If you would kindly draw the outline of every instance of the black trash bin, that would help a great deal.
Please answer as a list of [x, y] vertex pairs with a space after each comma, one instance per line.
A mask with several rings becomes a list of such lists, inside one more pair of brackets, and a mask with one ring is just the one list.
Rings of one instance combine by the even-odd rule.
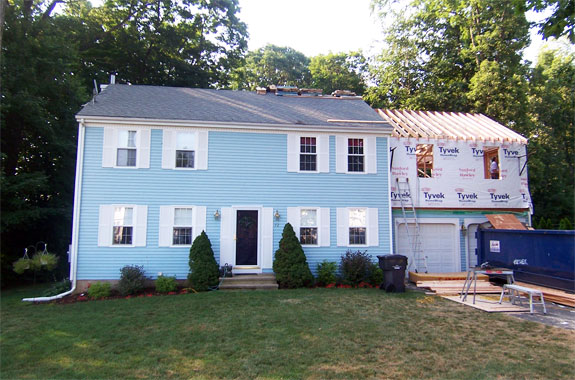
[[379, 289], [385, 290], [387, 292], [405, 292], [405, 271], [407, 267], [407, 257], [402, 255], [385, 255], [381, 256], [377, 256], [379, 260], [379, 266], [382, 270], [384, 274], [384, 280]]

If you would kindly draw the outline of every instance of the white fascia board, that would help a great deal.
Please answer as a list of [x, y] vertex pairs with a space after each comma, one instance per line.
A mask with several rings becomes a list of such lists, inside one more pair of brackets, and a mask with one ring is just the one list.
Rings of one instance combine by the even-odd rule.
[[391, 126], [381, 127], [372, 127], [368, 128], [341, 126], [309, 125], [291, 124], [251, 123], [231, 123], [227, 122], [176, 120], [160, 119], [135, 118], [115, 117], [93, 116], [82, 116], [76, 116], [77, 121], [84, 120], [86, 126], [92, 126], [94, 127], [116, 125], [133, 125], [155, 127], [190, 127], [216, 129], [239, 130], [267, 130], [293, 132], [319, 132], [365, 134], [373, 134], [381, 136], [391, 136], [393, 129]]

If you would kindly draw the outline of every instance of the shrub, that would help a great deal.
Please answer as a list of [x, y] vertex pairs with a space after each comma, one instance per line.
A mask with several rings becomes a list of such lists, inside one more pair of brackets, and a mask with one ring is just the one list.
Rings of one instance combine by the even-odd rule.
[[109, 283], [105, 282], [101, 283], [102, 282], [97, 282], [92, 284], [91, 285], [87, 291], [89, 298], [93, 299], [97, 299], [109, 297], [111, 292], [111, 287]]
[[367, 251], [355, 251], [348, 250], [341, 258], [340, 268], [343, 280], [347, 284], [356, 286], [363, 281], [367, 282], [370, 275], [371, 258], [367, 253]]
[[324, 260], [323, 262], [318, 264], [317, 270], [318, 274], [317, 281], [318, 284], [324, 286], [335, 283], [336, 279], [337, 263]]
[[54, 284], [49, 288], [44, 291], [43, 295], [44, 297], [48, 297], [60, 294], [65, 292], [71, 289], [71, 283], [69, 279], [65, 279], [64, 281], [58, 282]]
[[281, 288], [297, 288], [311, 285], [314, 279], [307, 263], [307, 260], [300, 243], [296, 236], [291, 224], [287, 223], [283, 230], [282, 237], [279, 243], [279, 248], [275, 253], [273, 265], [273, 269], [276, 275], [277, 282]]
[[188, 276], [188, 281], [190, 286], [197, 291], [205, 291], [218, 285], [219, 279], [219, 267], [215, 259], [210, 240], [204, 231], [194, 240], [194, 241], [190, 250], [189, 260], [190, 272]]
[[134, 294], [143, 290], [144, 288], [146, 278], [144, 273], [143, 266], [139, 266], [135, 265], [133, 266], [127, 265], [120, 269], [121, 274], [120, 279], [118, 285], [118, 289], [121, 295], [129, 295]]
[[380, 286], [383, 282], [384, 278], [384, 274], [383, 270], [379, 267], [379, 265], [372, 262], [369, 266], [369, 274], [366, 282], [373, 286]]
[[155, 283], [155, 287], [157, 292], [162, 293], [167, 293], [172, 292], [177, 290], [177, 285], [176, 278], [174, 277], [170, 277], [161, 275], [156, 279]]
[[573, 228], [573, 226], [569, 218], [565, 217], [564, 218], [560, 220], [559, 226], [559, 230], [572, 230]]

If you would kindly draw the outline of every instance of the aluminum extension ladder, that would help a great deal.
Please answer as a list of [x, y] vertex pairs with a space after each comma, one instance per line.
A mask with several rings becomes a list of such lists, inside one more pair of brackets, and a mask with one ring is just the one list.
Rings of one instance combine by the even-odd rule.
[[[403, 182], [396, 178], [402, 213], [407, 234], [409, 246], [410, 246], [413, 259], [413, 262], [410, 262], [408, 266], [410, 269], [414, 264], [416, 273], [423, 268], [424, 272], [428, 273], [427, 258], [422, 251], [421, 247], [420, 232], [420, 228], [413, 202], [408, 178]], [[410, 231], [409, 224], [413, 224], [415, 228], [415, 232]]]

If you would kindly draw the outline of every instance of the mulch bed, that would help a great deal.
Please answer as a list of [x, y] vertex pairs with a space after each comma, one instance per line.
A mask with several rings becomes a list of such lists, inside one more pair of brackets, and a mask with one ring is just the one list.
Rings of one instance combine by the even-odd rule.
[[112, 289], [111, 295], [108, 297], [96, 299], [91, 299], [86, 292], [78, 294], [69, 295], [59, 299], [52, 301], [52, 303], [63, 304], [67, 304], [79, 302], [83, 302], [103, 300], [118, 299], [124, 299], [139, 298], [159, 296], [169, 296], [174, 295], [187, 294], [194, 291], [187, 288], [179, 288], [176, 292], [162, 293], [156, 292], [154, 288], [145, 288], [142, 292], [132, 295], [124, 296], [120, 294], [116, 291]]

